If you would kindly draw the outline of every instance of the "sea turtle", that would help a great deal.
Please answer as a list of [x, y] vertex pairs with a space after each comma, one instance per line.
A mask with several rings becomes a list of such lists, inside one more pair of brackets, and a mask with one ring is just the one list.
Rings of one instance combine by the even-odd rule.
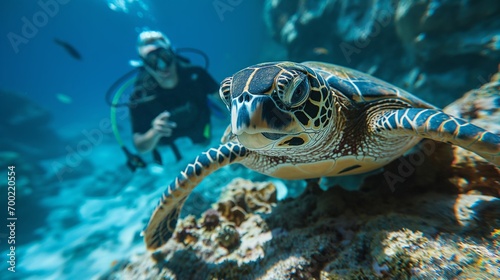
[[317, 62], [271, 62], [248, 67], [223, 80], [219, 94], [231, 113], [231, 123], [219, 147], [211, 148], [197, 157], [165, 190], [144, 232], [144, 237], [147, 248], [154, 249], [162, 245], [171, 237], [184, 202], [193, 189], [204, 177], [224, 166], [237, 163], [264, 174], [285, 179], [301, 179], [358, 174], [380, 168], [402, 155], [424, 138], [457, 145], [474, 152], [500, 167], [500, 137], [465, 121], [446, 114], [435, 107], [390, 84], [366, 74], [340, 66]]

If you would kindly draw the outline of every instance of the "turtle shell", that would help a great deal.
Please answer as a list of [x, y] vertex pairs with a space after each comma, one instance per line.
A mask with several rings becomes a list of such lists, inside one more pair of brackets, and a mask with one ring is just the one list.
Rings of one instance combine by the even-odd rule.
[[329, 86], [337, 90], [355, 103], [368, 102], [386, 99], [398, 99], [410, 104], [416, 108], [429, 108], [436, 109], [436, 107], [401, 89], [384, 81], [365, 73], [352, 69], [332, 64], [317, 62], [303, 62], [302, 65], [310, 68], [323, 77]]

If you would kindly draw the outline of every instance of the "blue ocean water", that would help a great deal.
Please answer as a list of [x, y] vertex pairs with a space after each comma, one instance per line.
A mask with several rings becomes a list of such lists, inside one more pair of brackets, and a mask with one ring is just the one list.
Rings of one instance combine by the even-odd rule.
[[[175, 47], [193, 47], [204, 51], [211, 59], [210, 73], [219, 81], [242, 67], [258, 62], [263, 38], [267, 38], [262, 17], [262, 3], [258, 1], [242, 1], [234, 8], [220, 12], [214, 7], [214, 1], [109, 1], [103, 0], [81, 1], [2, 1], [1, 15], [2, 19], [1, 32], [2, 64], [0, 80], [3, 89], [20, 92], [47, 109], [55, 116], [54, 121], [57, 125], [89, 120], [107, 114], [108, 108], [103, 101], [103, 95], [112, 83], [131, 68], [127, 61], [137, 58], [135, 44], [139, 31], [146, 29], [161, 30], [170, 38]], [[52, 40], [58, 38], [72, 44], [82, 55], [82, 61], [75, 60]], [[59, 101], [55, 96], [59, 93], [69, 96], [74, 102], [69, 106]], [[130, 7], [125, 10], [117, 8], [113, 10], [109, 7], [116, 2]], [[51, 14], [45, 12], [44, 6]], [[30, 22], [33, 28], [29, 28]]]
[[[7, 244], [10, 231], [4, 229], [0, 231], [1, 268], [0, 279], [86, 279], [109, 268], [112, 262], [124, 257], [133, 251], [129, 245], [140, 243], [139, 233], [165, 184], [203, 147], [180, 142], [185, 159], [177, 164], [168, 149], [163, 151], [168, 170], [158, 167], [133, 173], [124, 167], [125, 158], [109, 129], [110, 108], [105, 101], [106, 90], [119, 78], [132, 69], [129, 60], [137, 59], [136, 46], [137, 35], [144, 30], [160, 30], [169, 37], [175, 48], [189, 47], [201, 50], [210, 58], [209, 72], [218, 82], [242, 68], [260, 62], [264, 39], [269, 41], [262, 19], [263, 2], [259, 1], [213, 1], [107, 0], [75, 1], [67, 0], [14, 1], [8, 0], [0, 4], [1, 57], [0, 87], [4, 106], [13, 109], [12, 113], [2, 106], [4, 123], [1, 128], [2, 137], [0, 155], [2, 168], [7, 172], [7, 166], [15, 166], [17, 177], [15, 213], [16, 218], [15, 243]], [[118, 114], [124, 113], [118, 124], [125, 144], [131, 148], [130, 123], [123, 108]], [[215, 117], [214, 142], [218, 142], [228, 120]], [[130, 206], [141, 200], [124, 202], [140, 193], [147, 194], [147, 205]], [[77, 51], [82, 58], [75, 57], [54, 40], [66, 42]], [[195, 54], [183, 53], [195, 64], [203, 65], [205, 61]], [[96, 254], [105, 243], [108, 237], [115, 244]], [[15, 263], [8, 263], [10, 250], [15, 245]], [[2, 205], [0, 219], [6, 222], [7, 212]], [[2, 187], [2, 204], [7, 206], [6, 190]], [[26, 127], [10, 126], [11, 122], [27, 123]], [[123, 236], [115, 226], [129, 232]], [[15, 274], [6, 270], [14, 264]], [[43, 128], [33, 127], [38, 121]], [[89, 245], [98, 251], [89, 250]]]

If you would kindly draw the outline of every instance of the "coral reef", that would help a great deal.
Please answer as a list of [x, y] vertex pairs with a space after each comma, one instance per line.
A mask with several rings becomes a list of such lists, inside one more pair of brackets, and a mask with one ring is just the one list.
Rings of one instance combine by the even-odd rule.
[[[351, 192], [335, 186], [326, 191], [319, 190], [307, 191], [298, 198], [285, 200], [273, 208], [270, 214], [249, 211], [240, 226], [220, 215], [220, 224], [211, 230], [203, 226], [203, 218], [197, 220], [191, 215], [180, 221], [173, 239], [159, 251], [152, 254], [143, 254], [118, 264], [121, 265], [104, 275], [100, 279], [143, 279], [148, 278], [187, 279], [407, 279], [414, 277], [419, 279], [452, 278], [474, 278], [491, 279], [500, 277], [497, 267], [500, 260], [498, 239], [500, 224], [500, 200], [489, 196], [464, 194], [454, 195], [431, 192], [416, 195], [412, 193], [398, 193], [388, 196], [378, 190]], [[234, 184], [257, 187], [262, 184], [237, 179], [227, 188], [233, 188]], [[221, 234], [227, 234], [231, 247], [218, 239]], [[213, 208], [204, 214], [215, 215]]]
[[[276, 204], [276, 187], [271, 183], [254, 183], [241, 179], [234, 179], [221, 195], [221, 199], [202, 215], [201, 219], [196, 219], [193, 215], [189, 215], [180, 221], [173, 237], [163, 249], [154, 253], [152, 257], [148, 255], [138, 256], [136, 261], [128, 260], [126, 265], [119, 269], [115, 269], [103, 276], [104, 279], [108, 278], [121, 277], [133, 279], [165, 277], [175, 279], [194, 279], [198, 278], [221, 279], [235, 278], [254, 271], [253, 265], [264, 256], [264, 244], [270, 240], [272, 235], [263, 218], [259, 213], [269, 213]], [[197, 269], [186, 269], [186, 264]]]

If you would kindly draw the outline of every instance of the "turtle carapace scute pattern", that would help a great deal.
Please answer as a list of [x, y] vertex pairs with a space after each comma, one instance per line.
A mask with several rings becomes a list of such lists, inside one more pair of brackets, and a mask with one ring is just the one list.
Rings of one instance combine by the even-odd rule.
[[358, 174], [378, 169], [401, 156], [424, 138], [457, 145], [476, 153], [495, 165], [500, 166], [500, 137], [463, 120], [444, 113], [440, 110], [405, 91], [367, 74], [340, 66], [317, 62], [270, 62], [248, 67], [223, 80], [220, 89], [220, 96], [231, 113], [231, 123], [220, 146], [212, 148], [201, 154], [170, 184], [163, 194], [144, 232], [145, 243], [148, 249], [155, 249], [166, 243], [174, 231], [180, 211], [187, 197], [202, 179], [221, 167], [238, 162], [251, 169], [270, 176], [286, 179], [305, 179]]

